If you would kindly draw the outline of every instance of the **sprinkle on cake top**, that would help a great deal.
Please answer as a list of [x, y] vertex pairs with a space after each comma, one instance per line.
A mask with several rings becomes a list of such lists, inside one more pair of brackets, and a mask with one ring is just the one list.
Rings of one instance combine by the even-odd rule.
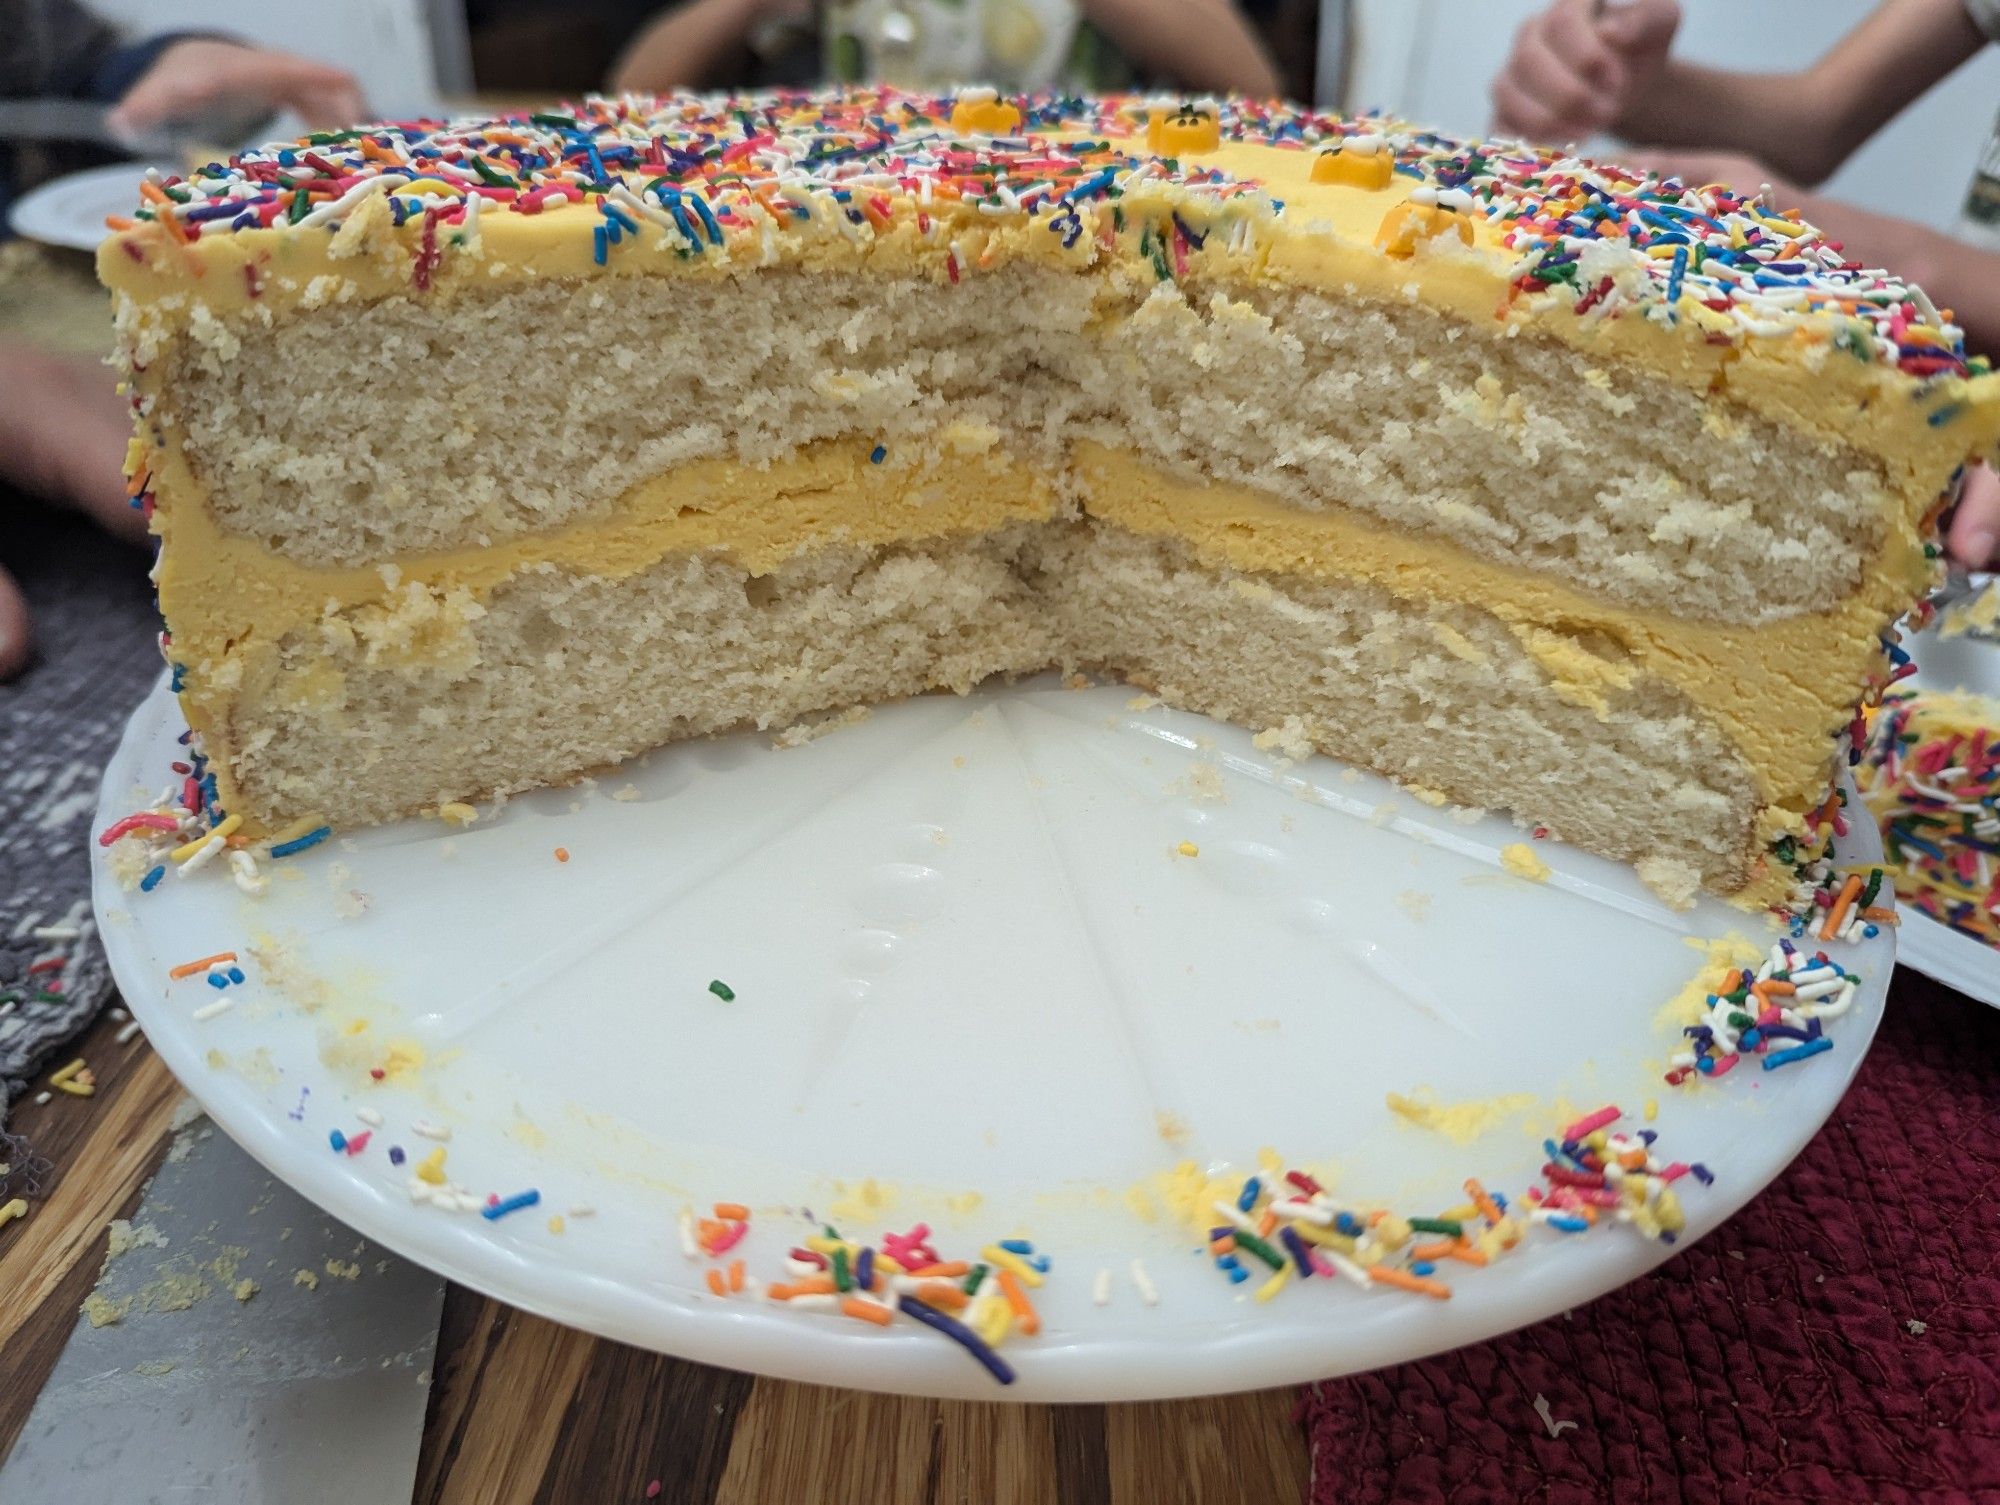
[[920, 235], [969, 216], [1040, 221], [1069, 248], [1091, 231], [1085, 218], [1144, 184], [1185, 204], [1140, 250], [1161, 280], [1178, 277], [1215, 224], [1286, 214], [1285, 203], [1204, 158], [1228, 142], [1317, 154], [1313, 180], [1373, 192], [1406, 180], [1376, 242], [1393, 256], [1441, 233], [1469, 242], [1475, 216], [1511, 257], [1501, 313], [1567, 310], [1586, 321], [1636, 316], [1667, 325], [1695, 316], [1707, 341], [1800, 338], [1923, 380], [1985, 374], [1987, 359], [1966, 354], [1962, 333], [1914, 286], [1846, 258], [1838, 243], [1766, 201], [1714, 185], [1696, 187], [1522, 143], [1464, 141], [1368, 116], [1345, 118], [1278, 104], [1032, 95], [1008, 101], [980, 88], [937, 97], [876, 89], [739, 96], [624, 97], [486, 120], [421, 120], [366, 126], [257, 149], [182, 177], [149, 177], [135, 220], [113, 220], [135, 259], [156, 225], [177, 243], [260, 228], [334, 232], [365, 199], [384, 194], [396, 227], [417, 221], [411, 283], [424, 292], [446, 256], [471, 240], [483, 212], [533, 216], [567, 202], [596, 211], [576, 226], [602, 263], [647, 226], [684, 258], [803, 229], [863, 240], [895, 225], [897, 202], [914, 203]]

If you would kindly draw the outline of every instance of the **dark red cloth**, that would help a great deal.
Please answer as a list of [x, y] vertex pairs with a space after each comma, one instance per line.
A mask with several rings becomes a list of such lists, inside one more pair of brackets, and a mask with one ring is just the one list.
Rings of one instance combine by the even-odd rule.
[[[1574, 1312], [1471, 1349], [1307, 1389], [1302, 1410], [1313, 1453], [1313, 1505], [1444, 1499], [1569, 1502], [2000, 1499], [2000, 1013], [1903, 969], [1894, 981], [1879, 1039], [1833, 1119], [1778, 1181], [1723, 1227], [1648, 1277]], [[1554, 1418], [1578, 1423], [1551, 1438], [1533, 1403], [1542, 1394]]]

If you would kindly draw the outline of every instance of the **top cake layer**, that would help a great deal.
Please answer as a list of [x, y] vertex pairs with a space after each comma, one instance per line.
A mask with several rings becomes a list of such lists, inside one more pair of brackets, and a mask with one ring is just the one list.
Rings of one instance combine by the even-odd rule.
[[[1692, 186], [1515, 143], [1462, 141], [1377, 120], [1232, 101], [1177, 105], [1131, 99], [923, 97], [882, 90], [752, 97], [591, 100], [573, 109], [464, 122], [416, 121], [313, 136], [145, 186], [147, 203], [99, 252], [103, 280], [129, 298], [127, 342], [142, 364], [177, 333], [228, 350], [233, 322], [402, 293], [449, 298], [513, 281], [675, 273], [706, 277], [777, 265], [913, 273], [946, 283], [1005, 262], [1093, 265], [1130, 217], [1141, 232], [1136, 251], [1162, 281], [1215, 276], [1419, 302], [1472, 322], [1580, 345], [1880, 459], [1895, 490], [1991, 449], [2000, 430], [2000, 382], [1919, 289], [1847, 259], [1834, 241], [1764, 202], [1718, 186]], [[519, 518], [522, 531], [562, 519]]]

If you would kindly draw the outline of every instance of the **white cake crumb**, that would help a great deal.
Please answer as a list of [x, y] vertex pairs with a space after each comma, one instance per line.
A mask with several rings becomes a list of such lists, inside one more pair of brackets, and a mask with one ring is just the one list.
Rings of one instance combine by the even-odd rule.
[[773, 745], [779, 749], [790, 749], [802, 746], [834, 731], [861, 723], [872, 714], [871, 708], [864, 705], [854, 705], [834, 714], [814, 719], [802, 720], [780, 730], [773, 735]]
[[1634, 865], [1639, 879], [1659, 897], [1676, 910], [1691, 908], [1700, 889], [1700, 874], [1692, 864], [1671, 857], [1655, 855], [1643, 858]]
[[1287, 715], [1281, 724], [1258, 733], [1253, 738], [1253, 746], [1260, 751], [1276, 751], [1294, 761], [1302, 761], [1312, 756], [1315, 749], [1309, 726], [1304, 719], [1296, 715]]
[[1159, 1300], [1158, 1292], [1141, 1260], [1135, 1257], [1130, 1264], [1130, 1272], [1131, 1278], [1140, 1295], [1142, 1302], [1148, 1307], [1157, 1305]]

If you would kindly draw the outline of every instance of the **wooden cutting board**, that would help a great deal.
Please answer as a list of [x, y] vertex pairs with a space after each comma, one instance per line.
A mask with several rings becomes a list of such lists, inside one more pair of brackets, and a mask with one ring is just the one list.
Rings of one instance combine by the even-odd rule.
[[[1309, 1465], [1290, 1390], [1172, 1403], [1058, 1407], [910, 1400], [769, 1380], [671, 1359], [566, 1329], [454, 1286], [447, 1297], [414, 1500], [424, 1505], [661, 1501], [669, 1505], [932, 1505], [1010, 1505], [1251, 1501], [1263, 1505], [1302, 1498]], [[110, 1218], [129, 1216], [166, 1143], [179, 1088], [142, 1039], [116, 1044], [117, 1021], [103, 1019], [78, 1046], [99, 1083], [94, 1098], [23, 1099], [11, 1124], [57, 1167], [52, 1193], [25, 1219], [0, 1227], [0, 1370], [0, 1454], [11, 1448], [98, 1275]]]

